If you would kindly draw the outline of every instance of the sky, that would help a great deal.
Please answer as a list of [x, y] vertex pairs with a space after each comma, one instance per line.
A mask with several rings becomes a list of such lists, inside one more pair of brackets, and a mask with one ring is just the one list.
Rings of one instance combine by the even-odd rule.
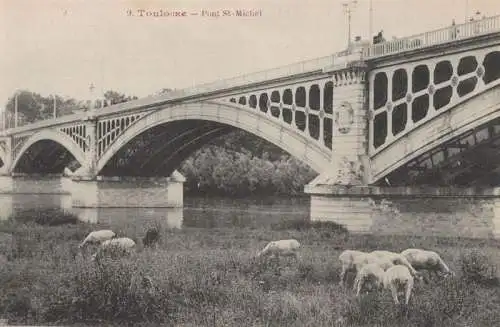
[[[95, 85], [94, 94], [100, 94], [111, 89], [130, 95], [143, 97], [165, 88], [182, 88], [280, 66], [327, 55], [343, 50], [347, 46], [348, 22], [341, 0], [107, 0], [0, 0], [0, 109], [17, 90], [26, 89], [46, 96], [54, 94], [88, 100], [90, 82]], [[458, 24], [478, 11], [487, 16], [500, 15], [500, 0], [372, 0], [373, 33], [383, 30], [386, 38], [403, 37], [449, 26], [454, 18]], [[367, 39], [369, 32], [369, 0], [358, 0], [351, 14], [352, 37], [359, 35]], [[255, 17], [202, 17], [202, 10], [214, 12], [238, 9], [259, 9], [263, 15]], [[185, 17], [139, 17], [139, 10], [152, 11], [185, 11], [198, 14]]]

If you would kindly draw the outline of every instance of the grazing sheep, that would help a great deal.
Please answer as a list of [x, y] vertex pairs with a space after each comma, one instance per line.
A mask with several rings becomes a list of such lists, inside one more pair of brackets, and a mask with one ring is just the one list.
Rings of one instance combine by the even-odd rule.
[[96, 253], [93, 255], [92, 260], [96, 260], [105, 252], [110, 250], [113, 251], [113, 250], [118, 251], [122, 253], [129, 254], [132, 252], [136, 245], [135, 241], [127, 237], [123, 237], [121, 238], [116, 238], [109, 240], [103, 242]]
[[380, 258], [386, 258], [390, 260], [395, 264], [393, 265], [402, 265], [407, 267], [412, 275], [413, 276], [419, 279], [423, 278], [421, 276], [408, 261], [404, 256], [399, 253], [389, 252], [391, 251], [375, 250], [377, 251], [372, 251], [370, 254]]
[[445, 263], [440, 256], [436, 252], [419, 249], [410, 248], [403, 251], [401, 253], [414, 268], [418, 270], [426, 270], [430, 272], [434, 272], [436, 275], [440, 274], [444, 276], [452, 275], [453, 277], [454, 274]]
[[353, 288], [356, 292], [356, 296], [359, 296], [362, 289], [364, 285], [367, 281], [371, 281], [371, 282], [375, 289], [379, 289], [383, 286], [384, 270], [379, 263], [370, 263], [363, 266], [358, 272], [355, 279], [354, 283]]
[[87, 236], [79, 246], [80, 249], [88, 243], [102, 243], [102, 242], [110, 240], [116, 237], [116, 234], [111, 230], [97, 230], [99, 231], [94, 231], [88, 234]]
[[341, 261], [342, 265], [342, 269], [340, 275], [340, 285], [343, 285], [345, 283], [346, 273], [350, 271], [355, 271], [356, 267], [355, 262], [356, 258], [365, 256], [367, 253], [361, 251], [353, 250], [344, 250], [339, 256], [339, 260]]
[[143, 242], [144, 246], [148, 247], [152, 246], [159, 241], [160, 235], [158, 228], [154, 227], [153, 228], [149, 228], [146, 232], [146, 234], [143, 239]]
[[401, 265], [395, 265], [384, 272], [383, 281], [384, 288], [385, 288], [390, 290], [395, 304], [399, 304], [398, 296], [401, 292], [401, 288], [404, 287], [405, 304], [408, 305], [411, 293], [414, 283], [414, 279], [407, 266]]
[[120, 238], [116, 238], [105, 241], [101, 244], [101, 248], [113, 247], [114, 246], [121, 248], [125, 250], [129, 250], [135, 247], [136, 246], [136, 242], [130, 238], [126, 237], [122, 237]]
[[356, 269], [356, 271], [358, 271], [365, 265], [369, 264], [373, 264], [375, 263], [379, 265], [384, 271], [391, 267], [395, 265], [392, 260], [386, 257], [380, 257], [367, 253], [367, 254], [360, 256], [354, 258], [353, 266], [354, 265]]
[[265, 256], [271, 254], [269, 255], [282, 256], [292, 256], [297, 258], [297, 251], [300, 246], [300, 244], [297, 240], [293, 239], [287, 239], [289, 240], [284, 240], [272, 241], [267, 244], [262, 251], [258, 252], [257, 257]]

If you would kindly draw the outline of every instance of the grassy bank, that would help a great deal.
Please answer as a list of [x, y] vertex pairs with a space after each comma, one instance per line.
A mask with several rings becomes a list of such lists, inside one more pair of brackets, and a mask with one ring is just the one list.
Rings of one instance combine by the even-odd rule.
[[[138, 223], [121, 226], [88, 225], [74, 221], [66, 215], [60, 219], [56, 212], [51, 213], [52, 218], [33, 212], [25, 212], [22, 219], [8, 220], [1, 225], [2, 251], [7, 260], [0, 266], [0, 314], [16, 322], [61, 323], [150, 325], [197, 326], [441, 326], [493, 326], [500, 321], [500, 291], [497, 268], [500, 262], [499, 242], [463, 239], [349, 235], [336, 225], [289, 222], [274, 225], [269, 229], [201, 229], [165, 230], [156, 249], [144, 249], [140, 244], [138, 253], [120, 260], [105, 260], [99, 263], [89, 262], [88, 253], [78, 253], [78, 244], [90, 230], [111, 227], [120, 234], [139, 238], [143, 236], [145, 227]], [[408, 311], [393, 305], [389, 293], [370, 294], [358, 299], [338, 285], [339, 264], [337, 258], [343, 249], [352, 248], [364, 250], [381, 249], [400, 251], [410, 246], [436, 250], [457, 274], [456, 278], [433, 281], [430, 285], [416, 284]], [[271, 239], [297, 238], [303, 246], [297, 263], [284, 259], [280, 262], [255, 260], [253, 255]], [[12, 234], [11, 250], [4, 244]], [[142, 280], [149, 276], [153, 286]]]

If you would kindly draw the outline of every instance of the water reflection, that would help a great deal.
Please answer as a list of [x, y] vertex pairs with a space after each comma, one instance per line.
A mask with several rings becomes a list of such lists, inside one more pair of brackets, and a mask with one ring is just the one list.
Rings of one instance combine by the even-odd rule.
[[236, 227], [253, 227], [269, 225], [283, 219], [307, 219], [309, 215], [309, 198], [296, 199], [284, 198], [238, 199], [218, 198], [207, 198], [185, 197], [184, 202], [184, 208], [72, 208], [71, 203], [71, 196], [67, 194], [24, 194], [0, 194], [0, 219], [6, 219], [12, 214], [17, 211], [37, 208], [41, 209], [58, 207], [73, 213], [77, 215], [81, 221], [92, 223], [100, 222], [109, 225], [125, 225], [145, 226], [153, 224], [159, 224], [166, 228], [179, 228], [186, 227], [209, 228], [238, 226]]
[[57, 194], [30, 194], [25, 193], [21, 194], [0, 194], [0, 220], [4, 220], [17, 211], [28, 209], [37, 209], [60, 208], [68, 211], [71, 207], [71, 198], [69, 195]]
[[184, 219], [183, 226], [188, 227], [197, 227], [206, 228], [238, 226], [239, 227], [251, 227], [266, 226], [284, 219], [309, 219], [309, 198], [278, 198], [274, 197], [241, 199], [217, 198], [202, 198], [186, 197], [184, 201]]
[[69, 211], [78, 216], [81, 221], [92, 223], [100, 222], [106, 225], [122, 225], [133, 224], [147, 226], [156, 223], [165, 228], [181, 228], [183, 221], [183, 208], [70, 208]]

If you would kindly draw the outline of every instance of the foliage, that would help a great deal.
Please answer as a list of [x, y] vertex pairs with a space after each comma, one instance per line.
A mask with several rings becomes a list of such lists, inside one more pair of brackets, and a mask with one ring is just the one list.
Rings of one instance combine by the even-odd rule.
[[477, 250], [470, 250], [461, 254], [460, 260], [462, 272], [464, 279], [470, 282], [478, 283], [488, 285], [496, 285], [500, 286], [500, 279], [498, 275], [497, 267], [493, 263], [489, 257]]
[[111, 90], [109, 90], [104, 93], [104, 96], [105, 100], [112, 104], [112, 105], [138, 99], [138, 97], [136, 96], [128, 96], [124, 94]]
[[[204, 230], [197, 229], [167, 230], [156, 249], [144, 248], [135, 254], [115, 260], [107, 259], [93, 263], [86, 252], [74, 252], [82, 238], [91, 229], [109, 228], [110, 226], [93, 226], [84, 224], [49, 227], [7, 222], [8, 226], [18, 243], [25, 246], [25, 255], [14, 257], [0, 268], [0, 309], [11, 321], [42, 324], [52, 323], [63, 324], [84, 323], [93, 325], [134, 324], [193, 326], [338, 326], [492, 326], [500, 320], [499, 305], [500, 287], [468, 281], [465, 274], [433, 281], [431, 285], [416, 283], [408, 308], [395, 306], [388, 291], [365, 294], [356, 299], [351, 290], [337, 285], [341, 265], [336, 258], [344, 248], [356, 248], [362, 250], [384, 249], [397, 251], [411, 243], [415, 247], [432, 249], [440, 253], [453, 269], [461, 264], [460, 255], [469, 253], [463, 249], [481, 246], [482, 253], [498, 253], [495, 243], [462, 239], [419, 238], [358, 235], [345, 235], [340, 237], [339, 247], [333, 245], [341, 235], [333, 234], [326, 238], [321, 227], [297, 229], [292, 222], [287, 230], [285, 222], [278, 230], [228, 228]], [[296, 262], [292, 259], [255, 258], [254, 254], [271, 239], [283, 239], [294, 237], [303, 244]], [[111, 228], [119, 230], [126, 227], [118, 225]], [[132, 230], [127, 230], [127, 235], [134, 237]], [[490, 266], [495, 266], [491, 258]]]
[[[17, 92], [18, 110], [18, 124], [22, 125], [35, 122], [41, 120], [53, 118], [54, 102], [56, 106], [56, 116], [59, 117], [65, 115], [71, 114], [76, 110], [80, 110], [87, 105], [85, 101], [75, 99], [56, 95], [43, 96], [38, 93], [27, 90], [22, 90]], [[104, 92], [104, 98], [112, 104], [120, 103], [138, 99], [136, 96], [130, 96], [111, 90]], [[16, 93], [13, 96], [9, 98], [6, 104], [7, 120], [7, 126], [14, 126], [15, 106]]]
[[347, 234], [348, 232], [347, 228], [342, 225], [332, 221], [312, 221], [308, 219], [304, 219], [302, 220], [283, 220], [277, 223], [272, 224], [271, 227], [274, 230], [281, 230], [294, 229], [300, 231], [310, 229], [316, 229], [318, 230], [335, 232], [341, 234]]
[[293, 195], [302, 194], [304, 185], [309, 182], [315, 177], [315, 173], [307, 166], [293, 157], [282, 155], [277, 161], [271, 161], [252, 155], [249, 151], [239, 152], [231, 149], [235, 143], [230, 143], [227, 149], [216, 145], [208, 146], [199, 150], [183, 162], [179, 171], [187, 178], [186, 187], [188, 193], [195, 193], [199, 192], [215, 194], [240, 195], [259, 194], [289, 194]]
[[[77, 103], [75, 99], [62, 97], [57, 95], [45, 97], [37, 93], [26, 90], [22, 90], [17, 93], [18, 105], [18, 124], [21, 125], [45, 119], [49, 119], [53, 117], [54, 99], [56, 104], [57, 116], [71, 114], [73, 110], [77, 108]], [[14, 95], [8, 99], [6, 107], [8, 126], [14, 126], [15, 104], [15, 95]]]

